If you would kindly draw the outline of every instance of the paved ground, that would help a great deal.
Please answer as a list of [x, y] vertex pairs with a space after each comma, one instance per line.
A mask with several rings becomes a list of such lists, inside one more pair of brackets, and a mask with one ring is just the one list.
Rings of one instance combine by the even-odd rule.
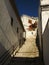
[[39, 51], [36, 45], [36, 38], [32, 38], [34, 37], [31, 38], [31, 36], [29, 39], [26, 39], [25, 43], [16, 54], [16, 55], [13, 56], [16, 57], [33, 57], [31, 58], [35, 57], [38, 57], [39, 55]]
[[15, 57], [30, 57], [34, 58], [35, 57], [39, 57], [39, 51], [37, 46], [35, 45], [37, 45], [36, 42], [37, 30], [37, 28], [34, 32], [33, 30], [33, 35], [29, 36], [26, 40], [22, 47], [20, 49], [14, 56]]

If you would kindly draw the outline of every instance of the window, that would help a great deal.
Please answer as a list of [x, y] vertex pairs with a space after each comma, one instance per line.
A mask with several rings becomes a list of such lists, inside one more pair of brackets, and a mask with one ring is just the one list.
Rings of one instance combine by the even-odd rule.
[[32, 24], [32, 19], [31, 21], [29, 18], [28, 23]]
[[13, 18], [11, 16], [11, 26], [13, 26]]

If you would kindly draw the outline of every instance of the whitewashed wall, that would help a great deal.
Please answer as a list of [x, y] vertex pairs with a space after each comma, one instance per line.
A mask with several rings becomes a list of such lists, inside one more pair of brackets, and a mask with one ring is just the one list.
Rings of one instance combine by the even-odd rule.
[[35, 21], [35, 20], [30, 17], [26, 15], [23, 15], [21, 18], [24, 26], [28, 26], [32, 24], [28, 23], [28, 20], [31, 20], [34, 25]]
[[[9, 0], [8, 1], [6, 0], [5, 1], [5, 3], [8, 10], [10, 16], [13, 17], [14, 21], [14, 28], [17, 33], [17, 28], [18, 26], [18, 31], [19, 31], [17, 35], [18, 35], [18, 39], [22, 41], [21, 42], [19, 45], [23, 45], [21, 43], [25, 42], [23, 40], [23, 33], [24, 31], [20, 23], [19, 22], [19, 21], [16, 16], [12, 7], [10, 3], [9, 4]], [[19, 40], [19, 42], [20, 42], [20, 41]]]
[[37, 22], [37, 20], [32, 19], [32, 17], [25, 15], [24, 15], [21, 17], [22, 21], [22, 22], [26, 31], [26, 38], [35, 37], [37, 33], [37, 30], [35, 31], [32, 30], [32, 31], [27, 30], [27, 29], [31, 24], [27, 22], [30, 20], [32, 21], [32, 24], [34, 24], [36, 20]]
[[49, 65], [49, 24], [48, 26], [49, 22], [48, 20], [49, 16], [49, 11], [42, 11], [42, 29], [43, 41], [43, 53], [45, 65]]
[[49, 5], [49, 0], [39, 0], [41, 1], [41, 5]]
[[[42, 46], [43, 45], [43, 59], [44, 59], [44, 63], [45, 63], [45, 65], [49, 65], [49, 21], [48, 20], [49, 19], [49, 7], [46, 7], [46, 5], [49, 5], [49, 0], [41, 0], [41, 2], [40, 2], [41, 4], [40, 5], [45, 5], [45, 7], [42, 6], [42, 8], [40, 7], [40, 9], [39, 9], [39, 20], [41, 20], [38, 23], [39, 26], [38, 26], [38, 29], [39, 31], [38, 32], [41, 32], [39, 33], [39, 38], [41, 40], [41, 35], [42, 35], [43, 42], [42, 41], [40, 41]], [[42, 43], [44, 43], [42, 44]], [[41, 9], [41, 10], [40, 9]], [[42, 32], [42, 33], [41, 33]]]
[[[7, 59], [7, 56], [9, 58], [8, 56], [11, 55], [11, 54], [15, 48], [16, 50], [17, 46], [19, 49], [19, 41], [20, 37], [22, 41], [23, 35], [22, 37], [23, 34], [23, 30], [21, 26], [18, 22], [19, 22], [16, 17], [14, 12], [9, 2], [9, 0], [8, 1], [6, 0], [0, 0], [0, 62], [3, 58], [4, 59], [0, 64], [1, 65], [1, 64], [5, 59], [6, 58], [7, 60], [5, 61], [9, 60], [8, 61], [10, 60]], [[13, 26], [11, 26], [11, 16], [13, 19]], [[17, 33], [17, 26], [19, 30], [19, 31], [18, 35]], [[4, 58], [5, 55], [6, 57]], [[20, 36], [21, 34], [21, 38]], [[14, 46], [14, 49], [13, 48]], [[3, 55], [3, 56], [2, 57], [2, 55]], [[4, 61], [4, 63], [5, 63], [5, 62]], [[7, 63], [8, 63], [8, 62], [7, 61]], [[9, 55], [8, 55], [8, 54], [9, 54]]]
[[48, 21], [49, 15], [49, 11], [43, 11], [41, 12], [42, 16], [42, 35], [44, 32]]

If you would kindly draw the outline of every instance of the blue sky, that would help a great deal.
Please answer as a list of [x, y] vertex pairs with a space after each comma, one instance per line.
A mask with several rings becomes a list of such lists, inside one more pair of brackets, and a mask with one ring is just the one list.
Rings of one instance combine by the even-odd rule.
[[34, 17], [38, 16], [38, 10], [39, 4], [39, 0], [15, 0], [16, 5], [18, 9], [20, 16], [24, 14], [31, 16], [36, 16]]

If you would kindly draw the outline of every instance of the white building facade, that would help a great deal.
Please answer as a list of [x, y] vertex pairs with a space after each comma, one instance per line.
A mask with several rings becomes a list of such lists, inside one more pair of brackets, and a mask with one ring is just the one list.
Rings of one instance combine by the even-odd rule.
[[[22, 23], [19, 16], [15, 5], [13, 7], [14, 1], [12, 0], [0, 0], [0, 63], [1, 61], [0, 65], [7, 65], [7, 64], [10, 60], [10, 58], [15, 49], [17, 49], [18, 52], [18, 50], [22, 45], [24, 43], [23, 38], [23, 32], [25, 31], [23, 27]], [[15, 9], [14, 10], [14, 8], [15, 8]]]
[[34, 30], [31, 28], [29, 30], [29, 26], [32, 26], [30, 25], [35, 23], [35, 21], [38, 22], [38, 18], [27, 16], [29, 15], [22, 15], [21, 18], [23, 24], [26, 31], [26, 38], [35, 37], [37, 32], [37, 30], [32, 31]]
[[49, 65], [49, 0], [40, 0], [40, 4], [39, 13], [39, 17], [38, 30], [40, 42], [40, 48], [42, 52], [43, 58], [45, 65]]

